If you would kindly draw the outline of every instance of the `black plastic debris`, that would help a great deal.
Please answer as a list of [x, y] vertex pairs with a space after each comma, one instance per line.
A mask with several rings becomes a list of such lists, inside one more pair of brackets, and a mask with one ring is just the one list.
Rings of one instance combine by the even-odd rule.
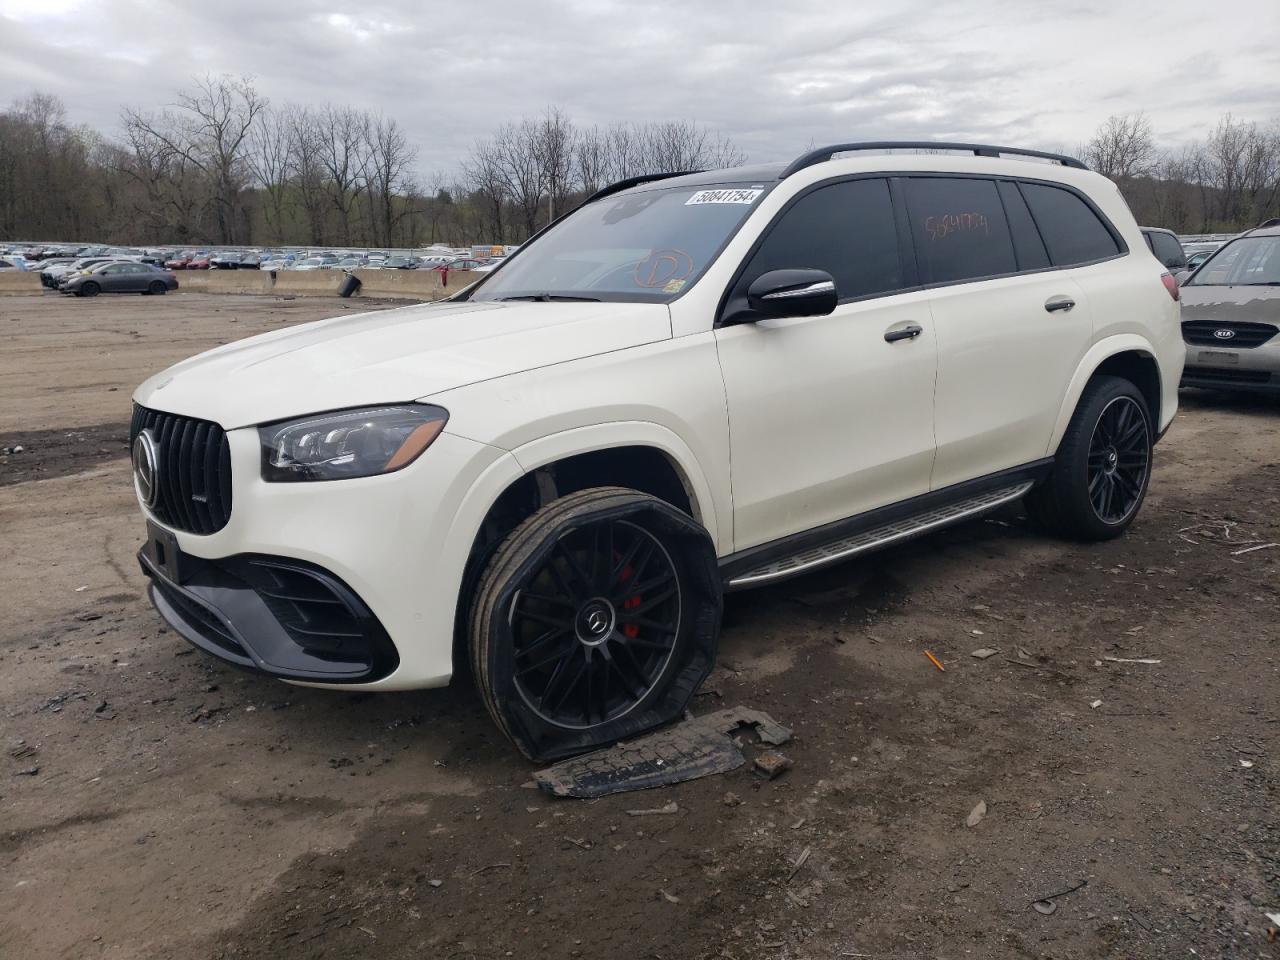
[[731, 708], [689, 720], [643, 737], [561, 762], [533, 774], [533, 781], [544, 791], [555, 796], [594, 798], [616, 793], [653, 788], [731, 771], [747, 762], [731, 736], [743, 727], [752, 729], [764, 744], [781, 745], [791, 740], [791, 731], [777, 723], [766, 713], [746, 708]]

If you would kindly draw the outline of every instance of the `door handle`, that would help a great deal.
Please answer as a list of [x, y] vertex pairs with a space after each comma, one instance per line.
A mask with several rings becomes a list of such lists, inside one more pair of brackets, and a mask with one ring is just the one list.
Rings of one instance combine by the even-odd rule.
[[1050, 298], [1045, 302], [1044, 307], [1046, 311], [1051, 313], [1060, 311], [1067, 312], [1073, 309], [1076, 304], [1074, 300], [1066, 296], [1056, 296]]
[[917, 324], [910, 324], [903, 327], [890, 329], [884, 333], [884, 341], [891, 343], [903, 340], [914, 339], [923, 333], [923, 327]]

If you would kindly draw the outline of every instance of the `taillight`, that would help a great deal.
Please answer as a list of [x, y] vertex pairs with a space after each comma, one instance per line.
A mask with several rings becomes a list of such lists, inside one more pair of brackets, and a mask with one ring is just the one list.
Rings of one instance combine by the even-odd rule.
[[1180, 300], [1180, 288], [1177, 281], [1169, 272], [1164, 272], [1161, 277], [1162, 283], [1172, 299], [1176, 302]]

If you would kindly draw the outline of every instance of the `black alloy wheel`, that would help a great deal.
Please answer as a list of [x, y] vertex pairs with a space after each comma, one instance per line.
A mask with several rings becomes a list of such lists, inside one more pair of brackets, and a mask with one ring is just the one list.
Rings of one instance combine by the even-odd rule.
[[164, 282], [160, 281], [154, 281], [150, 283], [148, 290], [151, 295], [162, 295], [166, 293], [167, 288]]
[[510, 615], [516, 688], [526, 705], [546, 721], [559, 726], [584, 728], [614, 720], [631, 711], [654, 690], [673, 654], [681, 620], [681, 591], [674, 559], [654, 534], [627, 520], [605, 520], [564, 534], [514, 598]]
[[1150, 481], [1154, 438], [1153, 419], [1143, 392], [1131, 381], [1117, 376], [1098, 374], [1086, 385], [1064, 433], [1047, 476], [1026, 496], [1025, 503], [1031, 517], [1049, 531], [1071, 539], [1096, 542], [1117, 537], [1133, 522], [1140, 509]]
[[90, 281], [82, 284], [79, 291], [79, 295], [86, 297], [92, 297], [97, 296], [100, 291], [100, 287], [98, 283]]
[[1088, 455], [1088, 490], [1094, 513], [1106, 524], [1122, 524], [1137, 508], [1145, 491], [1150, 463], [1151, 441], [1146, 412], [1133, 397], [1118, 395], [1107, 404], [1094, 427]]
[[478, 575], [468, 623], [472, 671], [481, 697], [500, 730], [529, 758], [542, 761], [558, 759], [630, 738], [679, 718], [714, 664], [722, 609], [721, 580], [714, 547], [707, 532], [689, 514], [656, 497], [621, 487], [594, 487], [550, 501], [526, 519], [495, 549]]

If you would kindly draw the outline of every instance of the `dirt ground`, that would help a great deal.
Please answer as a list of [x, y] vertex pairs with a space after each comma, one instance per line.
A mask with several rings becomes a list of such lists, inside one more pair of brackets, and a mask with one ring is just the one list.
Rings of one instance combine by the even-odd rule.
[[[526, 786], [531, 769], [498, 736], [466, 683], [438, 692], [374, 696], [303, 690], [230, 669], [192, 650], [150, 611], [134, 556], [143, 534], [125, 458], [130, 389], [148, 374], [207, 345], [357, 307], [342, 301], [184, 296], [66, 300], [49, 295], [0, 299], [0, 449], [0, 502], [0, 958], [14, 958], [664, 958], [1280, 958], [1263, 910], [1280, 911], [1280, 527], [1280, 401], [1191, 394], [1159, 451], [1150, 497], [1129, 536], [1101, 546], [1064, 545], [1036, 533], [1016, 509], [773, 588], [728, 597], [720, 666], [695, 702], [695, 713], [744, 704], [794, 728], [793, 770], [770, 782], [742, 770], [657, 791], [588, 801], [553, 800]], [[1066, 891], [1045, 916], [1031, 902]], [[675, 814], [629, 816], [676, 801]], [[980, 800], [986, 817], [965, 826]]]

